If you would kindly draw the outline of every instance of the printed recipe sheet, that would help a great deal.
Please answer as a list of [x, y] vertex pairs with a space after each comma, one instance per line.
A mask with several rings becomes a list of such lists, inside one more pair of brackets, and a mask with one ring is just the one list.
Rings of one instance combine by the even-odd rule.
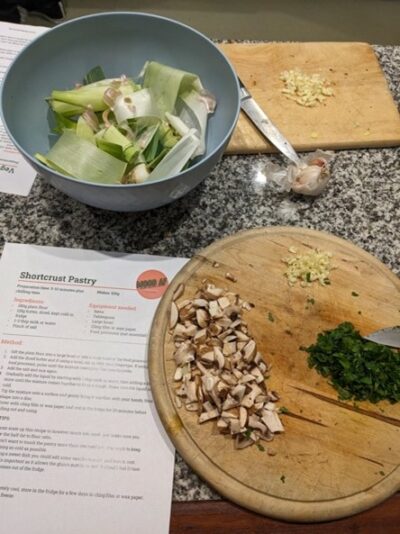
[[148, 333], [156, 307], [169, 282], [187, 260], [13, 244], [6, 244], [0, 264], [0, 291], [2, 296], [0, 314], [0, 532], [12, 534], [167, 534], [169, 526], [174, 458], [174, 451], [157, 417], [148, 381], [146, 351]]

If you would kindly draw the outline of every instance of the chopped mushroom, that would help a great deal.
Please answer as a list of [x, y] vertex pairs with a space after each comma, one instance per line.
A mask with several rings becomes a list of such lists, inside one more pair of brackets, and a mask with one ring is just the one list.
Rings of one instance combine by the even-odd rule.
[[243, 312], [253, 309], [253, 305], [241, 299], [237, 294], [215, 286], [205, 279], [193, 299], [177, 300], [184, 294], [185, 288], [181, 283], [176, 289], [171, 304], [169, 321], [171, 333], [175, 347], [174, 356], [176, 366], [174, 380], [177, 384], [175, 395], [177, 408], [184, 404], [186, 410], [198, 413], [198, 423], [214, 420], [219, 433], [230, 434], [235, 438], [235, 447], [240, 450], [261, 440], [272, 441], [274, 434], [284, 431], [275, 404], [279, 399], [278, 393], [267, 389], [265, 378], [269, 375], [270, 367], [264, 361], [255, 341], [251, 336], [247, 324], [242, 317]]

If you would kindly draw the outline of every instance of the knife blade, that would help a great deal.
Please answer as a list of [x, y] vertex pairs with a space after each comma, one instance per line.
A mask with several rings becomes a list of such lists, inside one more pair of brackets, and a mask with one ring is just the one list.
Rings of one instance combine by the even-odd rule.
[[380, 344], [390, 346], [388, 347], [400, 348], [400, 326], [390, 327], [381, 329], [374, 332], [366, 336], [363, 336], [364, 339], [375, 342]]
[[238, 79], [240, 88], [240, 98], [241, 108], [264, 137], [269, 141], [281, 152], [293, 162], [298, 165], [300, 161], [296, 152], [290, 143], [272, 122], [266, 114], [254, 99], [239, 77]]

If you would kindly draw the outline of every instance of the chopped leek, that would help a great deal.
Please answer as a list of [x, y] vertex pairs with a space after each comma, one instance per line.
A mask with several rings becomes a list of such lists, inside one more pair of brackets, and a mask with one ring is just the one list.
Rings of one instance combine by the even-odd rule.
[[90, 70], [83, 79], [83, 83], [70, 90], [53, 90], [47, 101], [54, 114], [55, 120], [54, 133], [61, 135], [46, 155], [36, 154], [40, 162], [61, 173], [78, 179], [101, 183], [141, 183], [147, 180], [157, 180], [175, 175], [188, 167], [192, 159], [205, 152], [208, 115], [214, 111], [215, 99], [206, 91], [197, 75], [151, 61], [146, 63], [141, 74], [142, 85], [125, 76], [118, 78], [106, 78], [100, 65]]

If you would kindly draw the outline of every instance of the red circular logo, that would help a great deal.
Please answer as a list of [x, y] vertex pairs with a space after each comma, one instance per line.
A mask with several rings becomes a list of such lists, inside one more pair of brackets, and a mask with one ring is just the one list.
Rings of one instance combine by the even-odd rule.
[[139, 293], [143, 298], [150, 299], [157, 299], [161, 297], [167, 289], [168, 285], [168, 280], [165, 274], [157, 270], [147, 270], [140, 274], [136, 282], [136, 287]]

